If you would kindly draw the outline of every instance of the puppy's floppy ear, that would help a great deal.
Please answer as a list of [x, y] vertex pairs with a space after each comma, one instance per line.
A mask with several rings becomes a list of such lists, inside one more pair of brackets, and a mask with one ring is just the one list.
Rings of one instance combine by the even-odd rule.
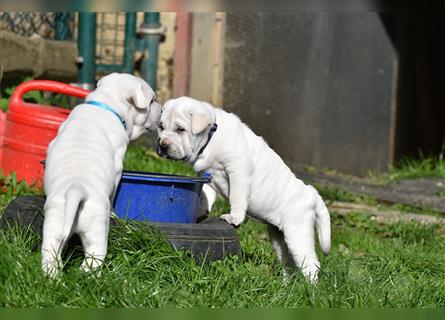
[[191, 130], [192, 134], [199, 134], [211, 125], [211, 119], [209, 114], [207, 113], [196, 113], [190, 112], [189, 115], [191, 118]]
[[157, 125], [160, 119], [161, 115], [161, 105], [159, 104], [155, 101], [153, 101], [150, 105], [150, 106], [147, 119], [145, 125], [146, 128], [153, 131], [157, 129]]
[[149, 90], [144, 90], [144, 88], [142, 84], [137, 84], [132, 89], [127, 97], [127, 100], [134, 106], [139, 109], [147, 109], [149, 106], [153, 98], [154, 98], [152, 94], [150, 94]]

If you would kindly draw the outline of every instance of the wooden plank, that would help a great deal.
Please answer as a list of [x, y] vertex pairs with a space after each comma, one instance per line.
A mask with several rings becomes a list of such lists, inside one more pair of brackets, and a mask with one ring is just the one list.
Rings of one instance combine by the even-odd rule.
[[372, 216], [373, 220], [380, 223], [387, 223], [410, 222], [414, 221], [423, 224], [445, 224], [445, 218], [438, 217], [429, 215], [418, 214], [414, 213], [391, 210], [380, 208], [376, 206], [370, 206], [362, 204], [356, 203], [351, 203], [335, 201], [326, 203], [331, 213], [332, 214], [347, 215], [352, 213], [357, 212]]
[[191, 13], [177, 13], [176, 20], [175, 48], [173, 66], [174, 64], [173, 75], [173, 97], [183, 96], [184, 95], [189, 95], [191, 55], [191, 45], [193, 22], [193, 17]]
[[191, 62], [190, 87], [190, 96], [199, 100], [212, 102], [212, 81], [213, 57], [215, 49], [213, 45], [214, 30], [215, 24], [215, 13], [194, 13], [193, 21], [193, 28]]
[[221, 12], [216, 13], [215, 22], [213, 33], [213, 56], [212, 63], [213, 61], [212, 70], [212, 90], [211, 103], [215, 106], [222, 107], [223, 103], [223, 85], [224, 63], [224, 50], [225, 32], [226, 14]]

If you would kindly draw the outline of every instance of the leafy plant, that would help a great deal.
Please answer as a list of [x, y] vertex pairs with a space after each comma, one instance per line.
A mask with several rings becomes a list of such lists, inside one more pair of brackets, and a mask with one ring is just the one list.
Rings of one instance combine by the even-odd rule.
[[[23, 98], [25, 101], [38, 104], [45, 105], [57, 106], [65, 108], [71, 108], [71, 97], [64, 95], [50, 92], [34, 91], [30, 91], [25, 94]], [[0, 107], [2, 111], [6, 112], [9, 104], [9, 99], [15, 90], [18, 85], [11, 85], [0, 91]], [[20, 81], [22, 82], [29, 81], [33, 79], [29, 77], [25, 77]]]

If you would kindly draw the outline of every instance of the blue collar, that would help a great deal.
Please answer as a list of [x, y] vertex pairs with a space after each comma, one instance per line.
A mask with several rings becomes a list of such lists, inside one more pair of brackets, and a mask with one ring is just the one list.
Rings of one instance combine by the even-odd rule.
[[88, 104], [96, 106], [104, 110], [106, 110], [111, 112], [119, 119], [125, 130], [126, 128], [126, 124], [125, 122], [117, 112], [112, 108], [106, 104], [98, 101], [91, 100], [89, 101], [85, 101], [85, 104]]

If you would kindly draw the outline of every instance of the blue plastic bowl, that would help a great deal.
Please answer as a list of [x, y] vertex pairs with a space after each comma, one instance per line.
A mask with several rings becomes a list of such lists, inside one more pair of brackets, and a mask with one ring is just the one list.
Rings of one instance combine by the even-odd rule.
[[128, 171], [124, 171], [114, 200], [114, 209], [118, 217], [125, 219], [156, 222], [195, 223], [199, 203], [199, 199], [203, 184], [207, 183], [211, 180], [211, 176], [207, 174], [201, 177], [190, 177], [146, 172]]

